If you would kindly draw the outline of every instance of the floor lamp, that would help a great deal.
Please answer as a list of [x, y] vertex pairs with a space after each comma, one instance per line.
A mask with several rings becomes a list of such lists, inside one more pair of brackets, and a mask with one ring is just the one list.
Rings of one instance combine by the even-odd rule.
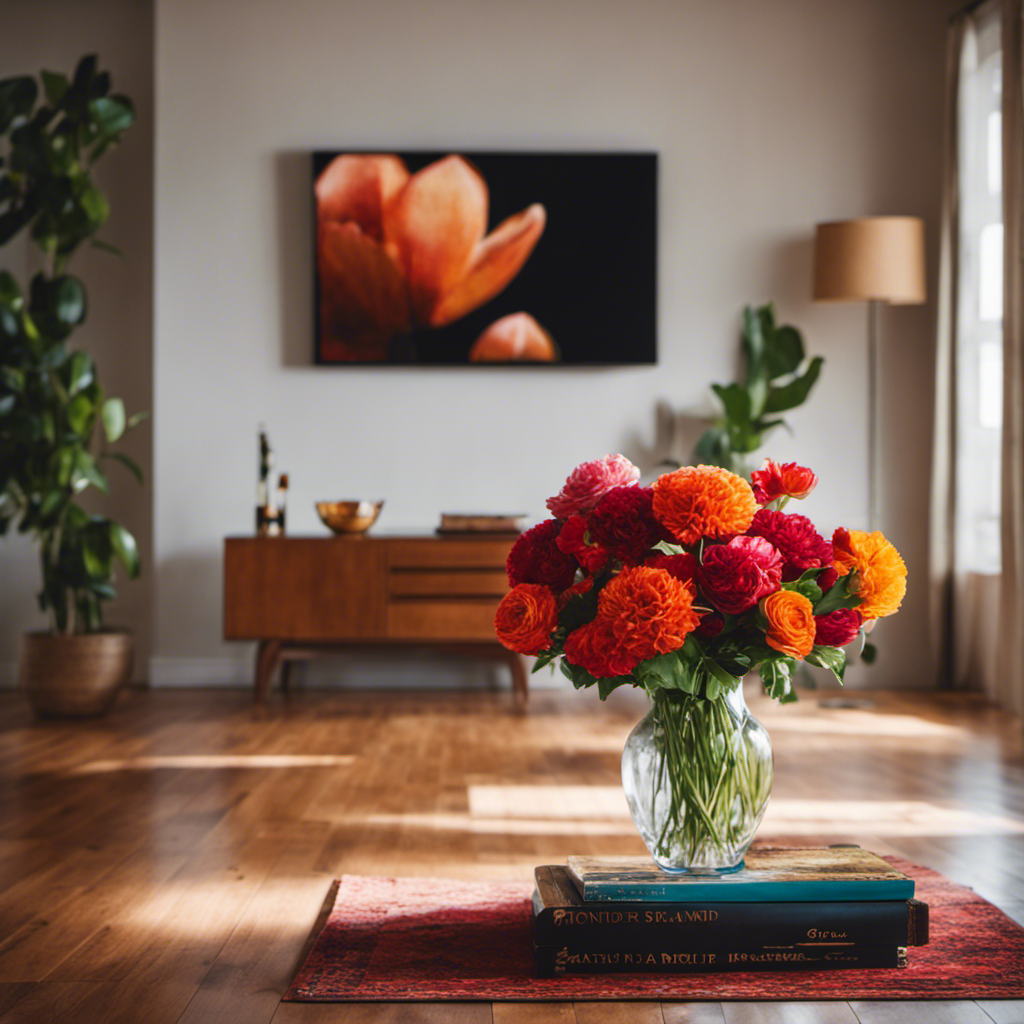
[[817, 224], [814, 257], [814, 299], [819, 301], [868, 302], [868, 371], [869, 393], [868, 480], [868, 530], [878, 529], [878, 312], [880, 304], [919, 304], [925, 302], [924, 225], [918, 217], [883, 216]]

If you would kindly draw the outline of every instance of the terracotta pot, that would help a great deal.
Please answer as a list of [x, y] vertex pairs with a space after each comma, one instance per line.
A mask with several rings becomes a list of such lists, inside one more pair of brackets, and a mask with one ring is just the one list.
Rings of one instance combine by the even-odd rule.
[[43, 633], [28, 633], [24, 634], [19, 676], [19, 682], [37, 714], [77, 717], [105, 714], [113, 702], [119, 689], [130, 681], [133, 658], [132, 636], [126, 632], [111, 631], [84, 635], [55, 635]]

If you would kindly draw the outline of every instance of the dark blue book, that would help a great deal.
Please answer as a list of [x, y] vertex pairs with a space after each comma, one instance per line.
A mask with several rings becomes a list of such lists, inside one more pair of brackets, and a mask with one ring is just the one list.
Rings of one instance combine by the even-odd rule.
[[740, 903], [764, 903], [910, 900], [914, 895], [914, 881], [876, 855], [859, 847], [829, 847], [825, 848], [756, 848], [748, 851], [743, 868], [723, 875], [674, 874], [660, 870], [649, 857], [604, 858], [600, 857], [568, 857], [567, 872], [585, 902]]
[[928, 942], [928, 905], [916, 900], [755, 903], [731, 902], [585, 902], [571, 881], [565, 866], [554, 865], [535, 868], [536, 889], [533, 898], [535, 946], [595, 951], [766, 951], [782, 949], [811, 952], [858, 947], [899, 947], [923, 945]]

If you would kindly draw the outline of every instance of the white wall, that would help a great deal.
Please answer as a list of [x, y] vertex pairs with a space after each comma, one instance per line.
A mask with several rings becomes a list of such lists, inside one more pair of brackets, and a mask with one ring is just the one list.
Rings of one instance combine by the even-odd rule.
[[[527, 510], [540, 518], [544, 501], [578, 461], [618, 450], [645, 465], [657, 400], [693, 408], [704, 406], [708, 381], [732, 379], [737, 359], [739, 309], [774, 298], [780, 315], [802, 327], [810, 349], [827, 357], [822, 382], [809, 407], [791, 416], [796, 436], [777, 435], [767, 453], [811, 464], [823, 481], [805, 509], [824, 530], [864, 523], [866, 469], [865, 308], [810, 304], [810, 241], [815, 221], [879, 212], [925, 216], [934, 252], [940, 151], [944, 13], [916, 0], [728, 0], [714, 4], [692, 0], [530, 0], [507, 5], [469, 0], [156, 0], [156, 229], [155, 412], [156, 682], [243, 679], [245, 650], [220, 642], [222, 536], [251, 530], [257, 425], [263, 419], [292, 486], [291, 530], [321, 533], [312, 504], [319, 498], [385, 497], [381, 530], [431, 529], [441, 509]], [[650, 368], [508, 372], [311, 366], [309, 151], [344, 146], [383, 148], [655, 149], [661, 153], [659, 365]], [[861, 682], [890, 686], [927, 686], [925, 582], [933, 311], [930, 306], [889, 311], [884, 317], [884, 530], [906, 556], [911, 590], [902, 614], [878, 630], [883, 664]]]
[[[138, 119], [117, 149], [108, 153], [97, 167], [97, 179], [110, 200], [111, 216], [100, 236], [125, 252], [124, 262], [86, 246], [76, 254], [70, 268], [86, 285], [89, 301], [88, 319], [70, 340], [94, 354], [106, 393], [123, 396], [130, 413], [152, 407], [152, 187], [153, 121], [152, 5], [146, 0], [46, 0], [15, 0], [4, 5], [0, 49], [0, 77], [37, 73], [42, 68], [72, 72], [81, 56], [91, 52], [99, 54], [101, 67], [111, 72], [115, 89], [132, 97]], [[132, 628], [137, 642], [136, 677], [145, 678], [150, 647], [153, 593], [151, 427], [147, 422], [129, 435], [120, 447], [144, 467], [147, 483], [141, 489], [122, 467], [111, 468], [112, 498], [91, 501], [93, 507], [121, 520], [137, 536], [143, 563], [143, 576], [138, 580], [120, 582], [118, 599], [105, 607], [106, 622]], [[0, 541], [0, 684], [12, 681], [22, 632], [47, 626], [35, 603], [40, 584], [37, 553], [26, 538], [11, 534]], [[21, 236], [0, 251], [0, 264], [13, 270], [23, 285], [35, 270], [34, 253]]]

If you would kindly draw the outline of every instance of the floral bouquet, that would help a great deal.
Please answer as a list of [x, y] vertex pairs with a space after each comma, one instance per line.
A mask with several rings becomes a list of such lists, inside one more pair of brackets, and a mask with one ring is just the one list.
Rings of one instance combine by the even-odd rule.
[[807, 497], [818, 481], [811, 469], [768, 461], [750, 480], [712, 466], [683, 467], [641, 488], [638, 469], [620, 454], [579, 465], [547, 505], [553, 517], [521, 535], [506, 563], [511, 590], [500, 603], [495, 622], [497, 636], [508, 649], [537, 657], [535, 671], [561, 657], [561, 671], [579, 688], [596, 685], [602, 699], [622, 684], [643, 687], [653, 701], [652, 711], [629, 739], [623, 762], [624, 781], [633, 816], [655, 859], [664, 867], [723, 869], [738, 866], [765, 807], [771, 783], [771, 754], [764, 731], [742, 705], [741, 677], [758, 666], [768, 694], [783, 701], [796, 699], [791, 684], [798, 661], [829, 668], [842, 683], [846, 647], [881, 617], [897, 611], [906, 590], [906, 565], [883, 534], [837, 529], [829, 543], [806, 517], [782, 511], [790, 500]]

